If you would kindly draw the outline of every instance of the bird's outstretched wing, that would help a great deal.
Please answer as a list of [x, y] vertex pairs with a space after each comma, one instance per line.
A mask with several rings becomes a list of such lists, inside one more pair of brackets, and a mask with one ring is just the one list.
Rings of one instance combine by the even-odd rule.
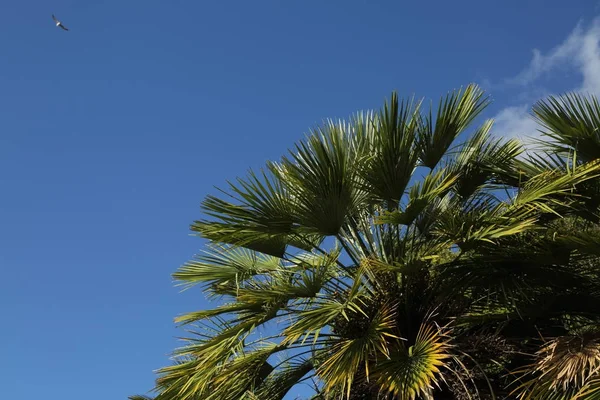
[[52, 14], [52, 18], [56, 23], [56, 25], [66, 31], [70, 30], [64, 26], [55, 16], [56, 15]]

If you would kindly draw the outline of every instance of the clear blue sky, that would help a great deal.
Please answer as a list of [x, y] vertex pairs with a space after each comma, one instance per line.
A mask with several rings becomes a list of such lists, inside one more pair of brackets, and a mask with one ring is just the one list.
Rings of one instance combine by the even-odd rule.
[[[584, 87], [583, 64], [571, 64], [572, 57], [551, 57], [552, 50], [565, 41], [582, 18], [584, 26], [580, 39], [596, 34], [587, 28], [600, 9], [591, 1], [369, 1], [314, 0], [296, 1], [133, 1], [20, 0], [3, 2], [0, 30], [0, 310], [1, 398], [14, 400], [49, 399], [74, 400], [124, 399], [128, 394], [143, 393], [153, 386], [153, 370], [168, 364], [167, 355], [177, 344], [173, 316], [207, 306], [199, 289], [179, 293], [169, 275], [203, 246], [201, 240], [189, 236], [188, 224], [200, 217], [199, 202], [217, 185], [279, 156], [312, 126], [327, 117], [344, 117], [357, 110], [378, 107], [390, 91], [434, 97], [475, 80], [490, 87], [495, 100], [489, 116], [505, 111], [508, 127], [519, 123], [511, 113], [538, 93]], [[534, 47], [547, 56], [540, 59], [548, 68], [530, 64]], [[53, 26], [52, 12], [71, 29], [67, 33]]]

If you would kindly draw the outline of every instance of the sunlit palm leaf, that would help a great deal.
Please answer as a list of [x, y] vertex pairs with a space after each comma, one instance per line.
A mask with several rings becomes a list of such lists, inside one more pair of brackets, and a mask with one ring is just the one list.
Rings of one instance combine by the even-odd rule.
[[434, 119], [431, 113], [425, 120], [420, 129], [419, 134], [418, 143], [421, 163], [425, 166], [431, 169], [435, 168], [438, 163], [446, 153], [450, 147], [457, 138], [473, 121], [483, 110], [489, 103], [482, 90], [475, 85], [469, 85], [463, 90], [456, 91], [448, 94], [445, 98], [440, 101], [435, 119]]
[[419, 125], [420, 102], [408, 101], [399, 101], [398, 96], [395, 92], [388, 103], [387, 101], [381, 112], [370, 122], [373, 126], [373, 133], [369, 141], [369, 145], [362, 148], [365, 165], [361, 170], [361, 174], [365, 181], [366, 187], [370, 194], [378, 200], [386, 202], [390, 207], [395, 208], [404, 194], [404, 190], [410, 181], [418, 160], [418, 153], [415, 149], [417, 137], [416, 133]]
[[323, 126], [314, 130], [310, 136], [304, 141], [299, 143], [289, 157], [284, 157], [283, 162], [280, 168], [286, 179], [286, 186], [293, 196], [296, 204], [298, 223], [310, 232], [326, 235], [336, 235], [348, 217], [354, 214], [364, 199], [365, 194], [359, 188], [359, 182], [356, 146], [347, 134], [347, 126], [344, 122], [336, 123], [330, 121]]
[[237, 183], [229, 183], [229, 192], [225, 192], [232, 200], [227, 201], [214, 196], [207, 196], [202, 205], [202, 209], [211, 220], [197, 221], [190, 227], [204, 237], [214, 241], [242, 246], [276, 256], [282, 256], [285, 250], [288, 236], [293, 236], [294, 212], [294, 201], [276, 176], [263, 172], [260, 178], [251, 171], [246, 179], [238, 178]]
[[276, 257], [241, 248], [213, 244], [207, 252], [193, 260], [183, 265], [172, 276], [177, 280], [188, 286], [200, 283], [226, 284], [230, 282], [234, 282], [239, 283], [255, 275], [277, 270], [281, 264], [281, 259]]
[[378, 362], [373, 371], [374, 376], [381, 388], [381, 392], [387, 392], [402, 399], [412, 400], [422, 397], [431, 397], [431, 392], [444, 378], [441, 370], [447, 365], [446, 361], [452, 357], [449, 336], [441, 329], [425, 323], [420, 329], [413, 345], [397, 342], [396, 346], [391, 351], [389, 359], [384, 359]]
[[[365, 367], [367, 380], [369, 376], [369, 365], [373, 360], [389, 358], [389, 342], [400, 340], [395, 324], [395, 310], [393, 306], [385, 305], [379, 309], [373, 318], [369, 321], [361, 332], [357, 332], [356, 337], [344, 339], [335, 340], [331, 346], [326, 357], [318, 368], [317, 373], [325, 383], [325, 391], [336, 388], [348, 396], [351, 390], [353, 381], [360, 367]], [[356, 318], [359, 312], [351, 310], [347, 313], [348, 318]]]
[[[521, 144], [516, 139], [508, 140], [501, 138], [494, 139], [489, 135], [493, 123], [492, 119], [484, 122], [466, 142], [459, 149], [453, 165], [454, 173], [460, 176], [455, 189], [456, 193], [464, 199], [475, 194], [480, 190], [493, 183], [512, 183], [507, 180], [507, 176], [513, 176], [517, 160], [523, 151]], [[513, 184], [519, 184], [513, 180]]]

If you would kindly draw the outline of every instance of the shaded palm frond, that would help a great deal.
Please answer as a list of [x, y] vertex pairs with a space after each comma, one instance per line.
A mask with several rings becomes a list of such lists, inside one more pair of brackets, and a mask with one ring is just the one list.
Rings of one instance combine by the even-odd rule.
[[210, 399], [238, 399], [246, 392], [260, 386], [274, 369], [267, 361], [272, 355], [284, 350], [285, 346], [274, 344], [270, 344], [263, 342], [260, 348], [249, 351], [246, 350], [232, 358], [222, 365], [220, 371], [213, 379], [211, 387], [211, 393], [205, 398]]
[[325, 265], [314, 269], [301, 271], [293, 275], [289, 274], [289, 279], [283, 279], [277, 282], [255, 282], [237, 291], [237, 302], [255, 304], [261, 302], [271, 303], [276, 302], [283, 302], [293, 299], [313, 298], [317, 296], [330, 280], [333, 279], [333, 272], [330, 266]]
[[282, 400], [293, 386], [294, 386], [301, 382], [306, 375], [314, 369], [314, 363], [310, 360], [303, 360], [279, 370], [268, 376], [266, 380], [255, 390], [255, 395], [257, 399], [264, 400]]
[[505, 185], [509, 184], [518, 185], [511, 179], [515, 174], [517, 160], [523, 151], [522, 145], [515, 139], [494, 138], [489, 135], [493, 124], [493, 120], [486, 120], [475, 132], [459, 149], [454, 158], [453, 168], [456, 174], [460, 176], [454, 191], [462, 198], [467, 199], [486, 187], [495, 184]]
[[237, 399], [248, 390], [260, 385], [273, 370], [267, 360], [272, 355], [285, 350], [287, 346], [271, 343], [264, 340], [257, 344], [251, 343], [246, 343], [251, 329], [239, 329], [239, 325], [228, 328], [235, 333], [226, 337], [219, 335], [198, 342], [177, 350], [179, 362], [172, 366], [161, 369], [157, 381], [157, 388], [160, 392], [159, 400], [179, 399], [183, 400], [200, 398], [205, 399]]
[[577, 151], [582, 161], [588, 162], [600, 159], [600, 105], [597, 98], [593, 96], [588, 97], [575, 93], [571, 93], [558, 97], [552, 96], [535, 104], [533, 108], [533, 113], [537, 121], [542, 127], [542, 133], [551, 140], [544, 143], [546, 148], [553, 152], [566, 155], [573, 150]]

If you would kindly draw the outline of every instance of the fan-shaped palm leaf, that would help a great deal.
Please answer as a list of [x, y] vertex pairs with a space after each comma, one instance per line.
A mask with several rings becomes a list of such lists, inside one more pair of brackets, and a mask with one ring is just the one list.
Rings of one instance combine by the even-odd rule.
[[573, 149], [577, 150], [582, 160], [589, 162], [600, 158], [600, 104], [596, 97], [588, 97], [575, 93], [572, 93], [557, 97], [552, 96], [535, 104], [533, 108], [533, 114], [542, 127], [542, 133], [553, 141], [552, 150], [561, 154], [567, 154]]
[[420, 128], [418, 140], [419, 156], [422, 164], [430, 169], [434, 169], [438, 163], [447, 152], [450, 147], [458, 137], [473, 121], [485, 108], [489, 103], [488, 98], [484, 97], [484, 92], [475, 85], [469, 85], [465, 89], [450, 93], [443, 99], [440, 102], [435, 120], [431, 113], [424, 118], [424, 122]]
[[518, 371], [525, 376], [532, 376], [528, 380], [518, 386], [514, 391], [519, 394], [519, 398], [526, 400], [554, 398], [567, 399], [592, 399], [596, 396], [600, 396], [600, 389], [597, 385], [600, 374], [600, 337], [597, 331], [581, 335], [560, 337], [546, 343], [537, 353], [537, 360], [535, 364]]

